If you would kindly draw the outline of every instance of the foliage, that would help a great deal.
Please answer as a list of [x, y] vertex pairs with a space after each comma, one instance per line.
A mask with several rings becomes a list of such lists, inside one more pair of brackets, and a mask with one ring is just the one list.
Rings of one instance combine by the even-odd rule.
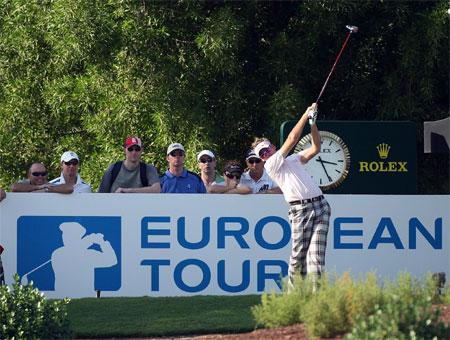
[[417, 279], [414, 279], [406, 272], [400, 274], [397, 282], [393, 284], [388, 281], [385, 293], [385, 301], [381, 304], [376, 304], [372, 306], [371, 311], [368, 316], [358, 315], [355, 318], [355, 324], [350, 333], [345, 339], [446, 339], [449, 333], [449, 326], [437, 321], [441, 308], [432, 309], [433, 296], [435, 299], [435, 285], [430, 275], [426, 280], [424, 288]]
[[[252, 307], [252, 313], [256, 321], [256, 326], [263, 326], [266, 328], [274, 328], [286, 326], [302, 322], [300, 314], [302, 307], [312, 294], [312, 284], [311, 280], [303, 280], [299, 277], [296, 277], [294, 287], [289, 288], [289, 294], [277, 294], [273, 291], [269, 293], [266, 293], [261, 296], [261, 304]], [[282, 290], [287, 291], [288, 289], [285, 284]]]
[[357, 281], [351, 278], [350, 273], [346, 272], [340, 278], [335, 274], [326, 273], [322, 276], [319, 289], [313, 293], [311, 284], [309, 280], [297, 280], [294, 288], [285, 293], [279, 294], [271, 293], [262, 295], [260, 304], [252, 308], [256, 323], [267, 328], [279, 327], [302, 322], [310, 335], [315, 337], [326, 338], [349, 332], [348, 339], [419, 339], [436, 337], [443, 340], [450, 329], [437, 321], [440, 310], [431, 308], [433, 303], [441, 303], [448, 300], [448, 286], [445, 295], [437, 295], [436, 284], [431, 275], [426, 276], [423, 281], [411, 277], [407, 272], [399, 273], [397, 280], [393, 282], [387, 280], [380, 286], [377, 282], [375, 273], [369, 273], [364, 277], [360, 276]]
[[18, 274], [14, 275], [13, 291], [6, 285], [0, 285], [0, 339], [54, 339], [67, 338], [70, 336], [69, 329], [69, 321], [66, 306], [70, 301], [67, 299], [49, 301], [31, 283], [25, 286], [21, 286]]
[[[284, 120], [297, 119], [307, 105], [314, 101], [344, 40], [346, 23], [359, 24], [360, 30], [348, 44], [320, 102], [321, 118], [337, 120], [412, 120], [418, 125], [418, 150], [423, 149], [422, 121], [448, 118], [449, 67], [448, 63], [449, 31], [447, 5], [441, 1], [292, 1], [198, 1], [192, 0], [160, 1], [0, 0], [0, 184], [6, 187], [24, 176], [30, 162], [41, 160], [48, 168], [51, 178], [59, 174], [59, 156], [68, 149], [78, 152], [82, 162], [80, 170], [83, 179], [96, 188], [107, 165], [122, 158], [122, 142], [130, 135], [141, 136], [145, 149], [144, 160], [155, 165], [161, 174], [166, 168], [165, 150], [171, 142], [182, 142], [187, 150], [186, 168], [197, 172], [195, 155], [203, 148], [212, 149], [219, 159], [219, 172], [226, 159], [242, 159], [254, 137], [264, 135], [274, 141], [279, 141], [279, 126]], [[419, 192], [424, 193], [448, 193], [448, 155], [425, 155], [419, 153]]]

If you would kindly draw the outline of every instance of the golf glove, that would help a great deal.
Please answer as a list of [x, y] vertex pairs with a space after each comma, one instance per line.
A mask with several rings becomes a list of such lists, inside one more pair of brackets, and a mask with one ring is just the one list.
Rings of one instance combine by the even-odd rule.
[[308, 120], [310, 125], [314, 125], [316, 122], [318, 111], [316, 110], [310, 110], [308, 113]]

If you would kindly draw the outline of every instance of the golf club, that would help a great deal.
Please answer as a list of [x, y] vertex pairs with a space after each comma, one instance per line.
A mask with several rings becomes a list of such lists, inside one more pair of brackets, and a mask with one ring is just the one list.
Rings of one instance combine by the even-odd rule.
[[341, 49], [339, 54], [336, 59], [332, 68], [322, 88], [315, 102], [318, 103], [323, 93], [331, 75], [332, 74], [339, 59], [350, 37], [352, 33], [354, 33], [358, 32], [358, 27], [354, 26], [347, 25], [346, 28], [350, 31]]

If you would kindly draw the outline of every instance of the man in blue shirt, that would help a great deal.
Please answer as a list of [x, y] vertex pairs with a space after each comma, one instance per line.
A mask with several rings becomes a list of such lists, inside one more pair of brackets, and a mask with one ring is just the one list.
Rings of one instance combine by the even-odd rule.
[[169, 164], [169, 168], [165, 172], [160, 178], [161, 188], [161, 193], [206, 193], [206, 189], [200, 177], [195, 173], [188, 171], [184, 168], [185, 150], [182, 144], [178, 143], [174, 143], [168, 146], [166, 158]]

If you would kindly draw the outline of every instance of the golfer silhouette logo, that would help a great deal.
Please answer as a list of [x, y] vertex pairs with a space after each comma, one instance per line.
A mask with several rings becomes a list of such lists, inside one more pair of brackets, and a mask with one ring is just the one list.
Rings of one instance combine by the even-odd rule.
[[76, 222], [66, 222], [59, 225], [62, 235], [63, 246], [54, 250], [51, 256], [51, 262], [55, 277], [55, 289], [60, 294], [70, 296], [74, 296], [74, 292], [78, 292], [82, 295], [92, 295], [94, 288], [95, 269], [111, 267], [118, 263], [116, 254], [110, 243], [104, 240], [104, 235], [100, 233], [93, 233], [86, 235], [86, 229], [80, 224]]

